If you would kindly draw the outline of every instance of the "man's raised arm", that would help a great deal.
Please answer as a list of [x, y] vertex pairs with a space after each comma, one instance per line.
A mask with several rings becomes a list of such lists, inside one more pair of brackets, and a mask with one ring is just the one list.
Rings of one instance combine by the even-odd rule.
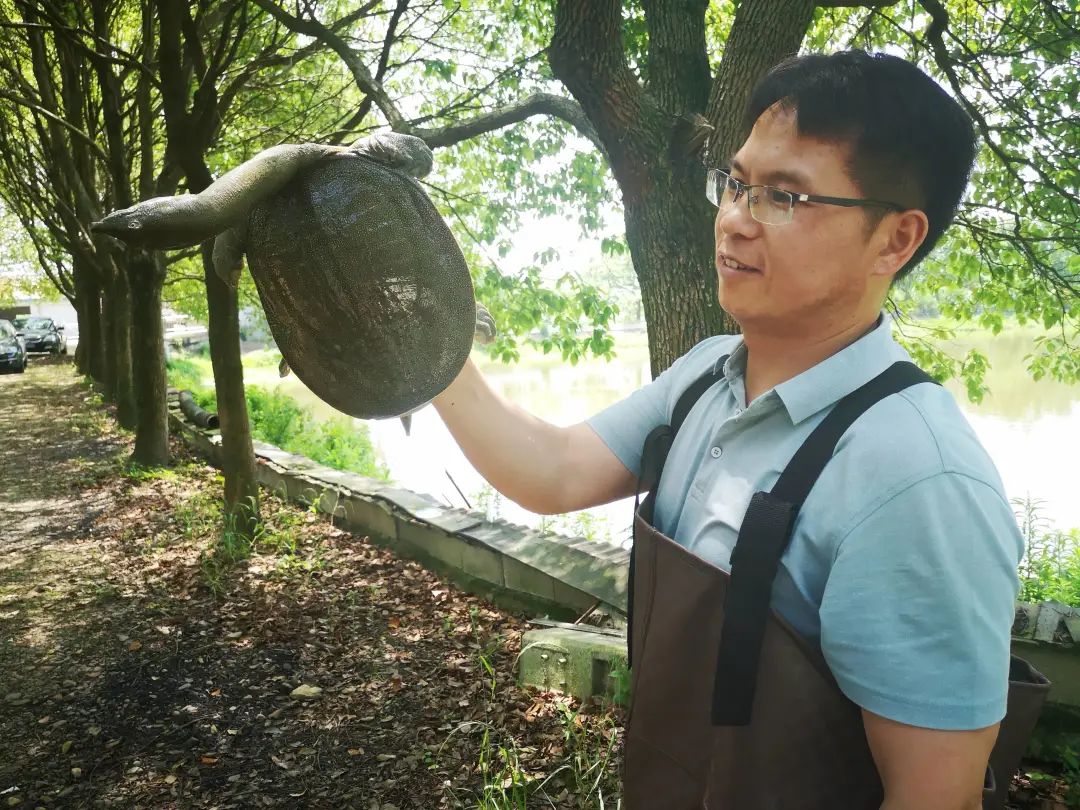
[[469, 461], [496, 490], [527, 509], [544, 514], [562, 513], [600, 504], [633, 494], [635, 478], [585, 422], [567, 427], [558, 427], [535, 417], [493, 391], [470, 358], [454, 382], [433, 400], [433, 404]]

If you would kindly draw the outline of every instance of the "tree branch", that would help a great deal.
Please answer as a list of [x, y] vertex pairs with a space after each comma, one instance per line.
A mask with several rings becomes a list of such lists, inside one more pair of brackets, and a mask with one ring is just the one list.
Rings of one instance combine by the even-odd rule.
[[548, 52], [549, 63], [555, 76], [561, 80], [581, 106], [597, 133], [626, 198], [632, 199], [651, 185], [649, 170], [661, 158], [655, 148], [657, 142], [663, 142], [670, 121], [655, 100], [644, 90], [627, 64], [622, 43], [621, 0], [558, 0], [555, 13], [555, 28]]
[[440, 128], [416, 128], [411, 132], [422, 139], [432, 148], [444, 147], [519, 122], [536, 115], [548, 115], [562, 120], [570, 124], [602, 150], [603, 145], [580, 105], [570, 99], [548, 93], [536, 93], [463, 122]]
[[60, 116], [29, 100], [4, 89], [0, 89], [0, 97], [31, 110], [36, 113], [46, 118], [53, 123], [62, 127], [83, 143], [99, 158], [107, 164], [108, 160], [107, 155], [97, 143], [85, 133]]
[[406, 133], [410, 132], [409, 124], [386, 92], [381, 83], [374, 78], [358, 54], [336, 33], [314, 18], [305, 19], [291, 15], [271, 0], [252, 0], [260, 7], [292, 31], [316, 38], [323, 42], [338, 55], [349, 69], [358, 88], [372, 99], [395, 131]]
[[710, 85], [710, 76], [705, 35], [705, 15], [708, 5], [707, 0], [643, 0], [648, 32], [648, 90], [670, 114], [702, 113], [707, 103]]
[[706, 116], [713, 129], [709, 135], [705, 155], [707, 161], [714, 164], [725, 159], [738, 147], [745, 135], [742, 129], [742, 114], [753, 88], [766, 72], [784, 58], [796, 54], [812, 20], [815, 4], [814, 0], [769, 0], [769, 2], [744, 2], [738, 8], [711, 91]]
[[824, 8], [840, 8], [844, 7], [855, 8], [883, 8], [895, 5], [901, 0], [817, 0], [816, 6]]

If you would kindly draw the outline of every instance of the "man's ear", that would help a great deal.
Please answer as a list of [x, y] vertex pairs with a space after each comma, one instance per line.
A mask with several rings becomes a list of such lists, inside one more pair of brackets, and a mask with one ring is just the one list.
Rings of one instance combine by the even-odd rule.
[[880, 248], [875, 258], [873, 274], [893, 277], [908, 261], [925, 240], [928, 232], [928, 220], [925, 212], [917, 209], [910, 209], [901, 212], [888, 214], [879, 225], [876, 241]]

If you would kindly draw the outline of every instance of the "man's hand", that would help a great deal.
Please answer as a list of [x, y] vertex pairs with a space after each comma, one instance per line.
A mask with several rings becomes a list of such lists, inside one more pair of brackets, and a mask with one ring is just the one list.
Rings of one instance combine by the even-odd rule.
[[885, 800], [880, 810], [979, 810], [982, 806], [982, 792], [988, 759], [997, 737], [998, 725], [970, 731], [945, 731], [915, 727], [896, 722], [864, 710], [862, 714], [867, 737], [884, 789]]

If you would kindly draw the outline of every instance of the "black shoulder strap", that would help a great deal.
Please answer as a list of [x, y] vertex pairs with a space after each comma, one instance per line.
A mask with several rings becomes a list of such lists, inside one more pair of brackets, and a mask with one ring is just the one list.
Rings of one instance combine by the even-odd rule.
[[[713, 368], [700, 376], [682, 393], [673, 410], [670, 424], [657, 426], [647, 435], [643, 448], [634, 506], [635, 519], [639, 509], [639, 500], [642, 491], [649, 490], [651, 494], [642, 509], [643, 516], [652, 523], [652, 509], [656, 491], [674, 438], [691, 409], [705, 391], [723, 376], [723, 368], [728, 356], [724, 355], [715, 363]], [[630, 548], [627, 588], [627, 662], [630, 667], [633, 661], [632, 632], [635, 578], [635, 543]]]
[[728, 356], [724, 355], [716, 363], [714, 367], [702, 374], [685, 389], [677, 401], [672, 413], [670, 424], [657, 426], [647, 436], [644, 444], [637, 490], [639, 496], [642, 491], [655, 489], [659, 482], [667, 457], [676, 435], [690, 411], [706, 390], [723, 376], [723, 368]]
[[769, 613], [772, 588], [780, 560], [788, 545], [797, 514], [825, 466], [832, 457], [839, 439], [864, 412], [881, 400], [915, 384], [935, 381], [914, 364], [904, 361], [895, 363], [875, 378], [842, 399], [816, 428], [796, 452], [771, 491], [755, 493], [745, 514], [731, 559], [731, 578], [728, 588], [714, 687], [712, 717], [714, 725], [747, 725], [750, 721], [762, 643]]

